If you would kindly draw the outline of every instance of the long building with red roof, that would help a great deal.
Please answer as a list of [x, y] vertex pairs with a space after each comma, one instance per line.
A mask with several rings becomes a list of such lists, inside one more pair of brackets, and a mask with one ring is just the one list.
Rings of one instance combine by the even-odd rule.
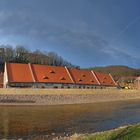
[[3, 84], [5, 88], [10, 87], [23, 87], [42, 88], [99, 88], [116, 87], [116, 83], [115, 82], [110, 74], [105, 74], [96, 72], [89, 70], [87, 70], [72, 68], [73, 69], [69, 68], [60, 66], [52, 66], [44, 65], [30, 64], [10, 63], [5, 63], [4, 77]]

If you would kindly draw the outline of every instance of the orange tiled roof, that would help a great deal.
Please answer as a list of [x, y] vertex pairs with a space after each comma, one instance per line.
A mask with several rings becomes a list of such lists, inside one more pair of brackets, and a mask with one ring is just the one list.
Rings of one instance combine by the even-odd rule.
[[24, 64], [12, 63], [8, 63], [6, 64], [7, 66], [8, 80], [10, 82], [33, 82], [32, 75], [28, 64]]
[[105, 74], [97, 72], [94, 72], [100, 83], [102, 85], [115, 86], [115, 84], [110, 75], [109, 74]]
[[93, 85], [91, 84], [98, 85], [99, 85], [98, 82], [90, 70], [85, 70], [73, 69], [69, 69], [70, 72], [75, 82], [75, 83], [80, 84], [90, 84]]
[[34, 82], [53, 83], [71, 83], [82, 84], [99, 85], [99, 83], [102, 85], [115, 86], [115, 82], [113, 80], [110, 75], [97, 72], [92, 73], [90, 70], [69, 69], [64, 68], [66, 67], [54, 66], [41, 65], [29, 64], [10, 63], [7, 63], [6, 66], [7, 66], [8, 80], [10, 82], [20, 82], [24, 83], [28, 82]]
[[54, 66], [38, 65], [33, 64], [31, 65], [32, 69], [35, 79], [36, 82], [40, 82], [51, 83], [73, 83], [68, 74], [65, 68], [66, 67]]
[[3, 83], [3, 73], [0, 73], [0, 83]]

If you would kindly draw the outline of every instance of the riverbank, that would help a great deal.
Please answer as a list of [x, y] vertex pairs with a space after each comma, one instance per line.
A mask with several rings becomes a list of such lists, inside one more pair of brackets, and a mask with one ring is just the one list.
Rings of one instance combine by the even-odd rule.
[[53, 140], [136, 140], [140, 139], [140, 124], [138, 124], [134, 125], [126, 126], [115, 129], [108, 131], [103, 132], [99, 132], [91, 134], [76, 134], [70, 137], [58, 138], [60, 139], [56, 138]]
[[0, 89], [0, 105], [47, 105], [74, 104], [88, 103], [103, 102], [116, 101], [125, 100], [136, 99], [140, 99], [140, 91], [138, 90], [128, 90], [108, 89]]

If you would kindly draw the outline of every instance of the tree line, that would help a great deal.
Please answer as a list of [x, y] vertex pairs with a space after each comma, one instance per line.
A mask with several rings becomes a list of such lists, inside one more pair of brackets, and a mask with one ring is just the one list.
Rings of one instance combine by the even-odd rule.
[[74, 67], [78, 67], [80, 66], [76, 66], [67, 61], [57, 54], [58, 53], [52, 52], [43, 52], [39, 50], [31, 51], [27, 50], [24, 46], [17, 46], [14, 48], [13, 46], [9, 45], [0, 45], [0, 62], [2, 63], [6, 62], [17, 63], [27, 63], [38, 64], [42, 64], [54, 66], [63, 66]]

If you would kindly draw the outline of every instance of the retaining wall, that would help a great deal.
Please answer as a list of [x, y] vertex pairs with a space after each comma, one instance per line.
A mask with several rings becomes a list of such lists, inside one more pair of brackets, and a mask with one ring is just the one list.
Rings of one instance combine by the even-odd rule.
[[99, 102], [114, 101], [121, 100], [136, 99], [140, 99], [140, 91], [138, 90], [118, 90], [112, 89], [96, 90], [92, 90], [82, 89], [84, 90], [76, 89], [61, 89], [53, 90], [55, 89], [50, 90], [30, 89], [1, 89], [0, 92], [0, 104], [3, 105], [12, 105], [10, 104], [17, 105], [48, 105], [67, 104], [71, 104], [88, 103]]

